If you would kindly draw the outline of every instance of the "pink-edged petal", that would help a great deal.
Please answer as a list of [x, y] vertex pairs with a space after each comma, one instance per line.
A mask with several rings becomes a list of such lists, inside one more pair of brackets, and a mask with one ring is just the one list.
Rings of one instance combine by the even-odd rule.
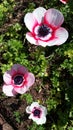
[[68, 38], [68, 31], [65, 29], [61, 27], [55, 31], [55, 37], [53, 39], [46, 42], [42, 41], [39, 40], [38, 42], [40, 43], [38, 44], [44, 47], [49, 46], [60, 45], [64, 43], [65, 43]]
[[59, 27], [60, 27], [64, 20], [63, 14], [59, 11], [56, 9], [48, 9], [46, 13], [45, 14], [44, 21], [48, 23], [46, 24], [48, 24], [56, 28]]
[[45, 12], [46, 14], [46, 9], [42, 7], [40, 7], [36, 8], [33, 12], [34, 17], [35, 17], [39, 24], [42, 22]]
[[67, 0], [59, 0], [64, 4], [68, 3], [67, 2]]
[[35, 80], [35, 78], [33, 74], [32, 73], [28, 73], [27, 77], [26, 81], [27, 80], [26, 86], [30, 87], [31, 86], [34, 84]]
[[26, 34], [26, 38], [31, 44], [38, 45], [38, 41], [34, 38], [32, 34], [30, 32]]
[[19, 87], [15, 87], [14, 89], [17, 93], [22, 94], [23, 94], [29, 90], [29, 87], [24, 85], [25, 86]]
[[15, 74], [19, 73], [22, 74], [26, 74], [24, 73], [28, 72], [26, 68], [23, 66], [19, 64], [14, 64], [11, 70], [13, 72], [15, 72]]
[[60, 45], [64, 43], [65, 43], [68, 38], [69, 35], [67, 30], [65, 28], [61, 27], [55, 31], [55, 37], [57, 37], [58, 38], [56, 42], [56, 45]]
[[37, 22], [33, 14], [31, 13], [27, 13], [24, 18], [24, 22], [27, 28], [32, 32], [33, 28], [37, 23]]
[[12, 75], [11, 71], [6, 71], [3, 76], [3, 79], [6, 84], [11, 84], [12, 76]]
[[4, 92], [6, 96], [15, 96], [17, 94], [14, 90], [12, 85], [8, 85], [4, 84], [2, 90], [3, 88], [3, 92]]

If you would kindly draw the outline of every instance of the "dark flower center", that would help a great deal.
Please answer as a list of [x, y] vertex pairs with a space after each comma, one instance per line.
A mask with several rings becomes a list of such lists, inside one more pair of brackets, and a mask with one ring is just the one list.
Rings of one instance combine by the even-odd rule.
[[44, 37], [50, 33], [50, 29], [46, 24], [45, 26], [44, 24], [40, 26], [38, 30], [38, 36], [40, 37]]
[[40, 117], [40, 113], [42, 112], [38, 109], [36, 109], [33, 111], [33, 115], [38, 117], [39, 119]]
[[18, 75], [14, 77], [14, 84], [16, 85], [20, 85], [23, 81], [23, 76], [19, 75]]

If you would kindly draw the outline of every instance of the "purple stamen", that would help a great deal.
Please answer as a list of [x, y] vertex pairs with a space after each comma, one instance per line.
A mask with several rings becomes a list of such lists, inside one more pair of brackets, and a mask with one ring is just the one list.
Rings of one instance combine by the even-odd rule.
[[38, 36], [40, 37], [44, 37], [50, 33], [50, 28], [46, 25], [43, 24], [39, 27], [38, 32]]
[[16, 85], [20, 85], [23, 81], [23, 76], [19, 75], [18, 75], [14, 77], [14, 84]]
[[36, 108], [33, 112], [33, 115], [36, 117], [40, 118], [41, 110], [37, 109]]

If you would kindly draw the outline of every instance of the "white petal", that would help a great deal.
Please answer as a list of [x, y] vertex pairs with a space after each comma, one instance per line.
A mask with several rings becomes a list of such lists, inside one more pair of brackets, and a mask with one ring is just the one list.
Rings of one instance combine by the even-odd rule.
[[46, 116], [47, 115], [47, 111], [46, 107], [45, 107], [41, 105], [40, 106], [40, 107], [42, 111], [42, 115], [44, 116], [45, 115]]
[[15, 96], [16, 94], [16, 92], [14, 90], [12, 85], [5, 85], [4, 83], [3, 87], [3, 91], [6, 95], [7, 96]]
[[48, 22], [47, 23], [54, 27], [60, 27], [64, 20], [63, 14], [59, 11], [55, 9], [48, 9], [46, 13], [45, 14], [44, 20]]
[[39, 125], [45, 124], [46, 122], [46, 117], [43, 117], [41, 118], [37, 120], [36, 119], [36, 123]]
[[34, 121], [38, 120], [38, 118], [33, 116], [32, 112], [28, 118], [33, 120]]
[[26, 38], [31, 44], [38, 45], [38, 41], [35, 39], [31, 33], [27, 33], [26, 36]]
[[35, 17], [39, 24], [42, 22], [44, 15], [46, 11], [46, 9], [42, 7], [40, 7], [36, 8], [33, 12], [34, 17]]
[[38, 41], [39, 44], [37, 45], [40, 45], [44, 47], [48, 46], [48, 40], [47, 42], [39, 40]]
[[32, 114], [31, 113], [30, 106], [27, 106], [26, 109], [26, 113]]
[[6, 84], [11, 84], [12, 77], [11, 72], [12, 71], [6, 71], [3, 76], [3, 79]]
[[40, 119], [39, 118], [34, 116], [33, 116], [32, 112], [29, 117], [29, 119], [31, 119], [36, 122]]
[[30, 114], [29, 119], [31, 119], [39, 125], [45, 124], [46, 122], [46, 117], [45, 116], [41, 116], [41, 118], [39, 118], [32, 115], [34, 114]]
[[39, 106], [38, 102], [34, 102], [30, 105], [30, 109], [32, 112], [34, 107], [39, 107]]
[[24, 18], [24, 22], [27, 28], [32, 32], [33, 28], [37, 23], [36, 19], [35, 18], [32, 13], [27, 13]]

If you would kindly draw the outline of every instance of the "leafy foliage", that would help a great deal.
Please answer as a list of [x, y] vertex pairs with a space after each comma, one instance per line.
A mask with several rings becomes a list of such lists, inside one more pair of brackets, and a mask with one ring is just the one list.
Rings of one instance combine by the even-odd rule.
[[25, 98], [28, 104], [33, 102], [33, 99], [31, 94], [29, 93], [27, 94], [25, 94], [21, 95], [20, 99], [24, 99]]
[[[63, 14], [65, 18], [65, 21], [63, 25], [69, 32], [69, 37], [68, 41], [64, 44], [60, 46], [54, 47], [46, 47], [45, 49], [40, 46], [38, 47], [33, 46], [28, 43], [25, 37], [26, 31], [26, 29], [23, 22], [22, 21], [10, 23], [10, 27], [8, 21], [13, 19], [14, 8], [16, 4], [19, 4], [13, 0], [5, 0], [1, 2], [0, 7], [0, 24], [1, 30], [6, 26], [6, 22], [8, 24], [7, 29], [3, 30], [3, 32], [1, 31], [0, 40], [0, 73], [1, 77], [6, 70], [10, 69], [13, 64], [17, 63], [21, 64], [25, 66], [29, 69], [29, 71], [33, 72], [36, 78], [38, 77], [42, 79], [43, 82], [45, 78], [49, 79], [48, 85], [49, 83], [50, 85], [49, 96], [47, 97], [45, 101], [45, 105], [46, 105], [48, 110], [47, 121], [45, 125], [39, 126], [38, 126], [34, 123], [30, 126], [28, 126], [28, 130], [73, 130], [73, 88], [72, 84], [73, 80], [73, 24], [72, 20], [73, 14], [72, 7], [73, 9], [73, 2], [70, 0], [70, 1], [67, 5], [63, 5], [59, 0], [51, 0], [51, 2], [48, 0], [43, 0], [43, 4], [46, 9], [51, 8], [56, 8], [60, 10]], [[28, 7], [23, 9], [22, 12], [24, 14], [33, 10], [38, 6], [35, 2], [28, 2]], [[23, 100], [25, 97], [27, 104], [29, 104], [34, 101], [33, 100], [32, 95], [27, 93], [19, 97]], [[16, 111], [14, 114], [15, 117], [17, 122], [20, 123], [20, 113]], [[1, 79], [0, 83], [2, 84], [3, 81]], [[40, 6], [42, 5], [40, 2]], [[36, 85], [36, 89], [38, 89], [37, 87]]]

